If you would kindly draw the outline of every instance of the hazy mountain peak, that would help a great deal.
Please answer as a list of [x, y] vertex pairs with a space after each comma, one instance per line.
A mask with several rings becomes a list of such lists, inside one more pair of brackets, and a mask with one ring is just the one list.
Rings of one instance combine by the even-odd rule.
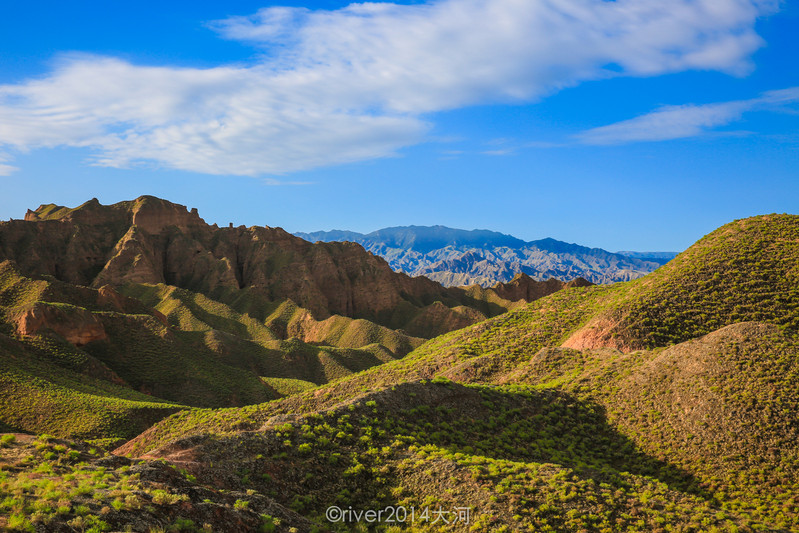
[[349, 240], [360, 244], [369, 251], [386, 259], [394, 270], [417, 276], [423, 275], [447, 286], [477, 284], [488, 287], [497, 283], [510, 282], [517, 273], [524, 273], [539, 281], [553, 277], [567, 281], [581, 276], [594, 283], [608, 283], [634, 279], [654, 270], [677, 254], [662, 252], [655, 256], [613, 253], [599, 248], [592, 248], [548, 238], [528, 242], [510, 235], [484, 229], [466, 230], [437, 225], [433, 226], [410, 226], [386, 227], [366, 234], [339, 230], [295, 234], [305, 239], [326, 241]]

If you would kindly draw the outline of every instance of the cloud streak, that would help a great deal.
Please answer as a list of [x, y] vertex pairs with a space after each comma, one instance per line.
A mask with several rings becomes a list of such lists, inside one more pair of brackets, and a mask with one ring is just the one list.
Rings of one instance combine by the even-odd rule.
[[0, 151], [0, 176], [8, 176], [20, 169], [11, 165], [6, 164], [11, 158], [6, 154]]
[[[263, 53], [250, 64], [203, 69], [139, 66], [116, 58], [66, 55], [46, 77], [0, 88], [0, 144], [20, 150], [63, 146], [91, 148], [94, 164], [123, 168], [146, 160], [170, 168], [214, 174], [271, 175], [394, 155], [402, 148], [422, 141], [430, 128], [430, 113], [472, 105], [496, 102], [530, 102], [582, 81], [620, 76], [651, 76], [693, 69], [711, 69], [741, 76], [751, 69], [750, 55], [764, 43], [753, 29], [756, 19], [777, 9], [771, 0], [539, 0], [438, 0], [422, 4], [362, 3], [331, 11], [271, 7], [246, 17], [235, 17], [210, 24], [222, 37], [247, 42]], [[707, 115], [706, 121], [723, 121], [734, 111], [721, 109]]]
[[648, 142], [670, 140], [701, 136], [719, 127], [724, 126], [742, 119], [744, 113], [758, 110], [777, 111], [784, 111], [792, 104], [799, 102], [799, 87], [767, 92], [756, 98], [752, 99], [700, 105], [692, 105], [664, 106], [650, 113], [635, 118], [588, 130], [578, 135], [577, 139], [584, 144], [597, 145], [613, 145], [637, 142]]

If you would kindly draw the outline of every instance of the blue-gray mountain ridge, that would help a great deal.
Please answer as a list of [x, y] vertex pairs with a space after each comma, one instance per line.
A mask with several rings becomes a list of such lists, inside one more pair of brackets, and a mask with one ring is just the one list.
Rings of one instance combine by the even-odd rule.
[[591, 248], [548, 238], [532, 241], [525, 241], [509, 235], [487, 230], [464, 230], [438, 226], [406, 226], [380, 229], [367, 234], [342, 230], [320, 231], [309, 233], [297, 232], [296, 236], [314, 242], [350, 241], [360, 244], [368, 251], [385, 259], [395, 271], [404, 272], [412, 276], [424, 276], [447, 286], [478, 284], [485, 287], [508, 281], [521, 272], [536, 280], [555, 278], [566, 281], [581, 277], [598, 284], [626, 281], [640, 277], [658, 268], [676, 256], [676, 252], [611, 252], [598, 248]]

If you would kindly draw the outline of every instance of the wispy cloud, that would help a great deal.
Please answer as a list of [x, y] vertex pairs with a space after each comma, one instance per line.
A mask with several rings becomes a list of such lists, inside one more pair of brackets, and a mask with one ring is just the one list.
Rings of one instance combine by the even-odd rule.
[[[630, 0], [611, 2], [596, 0], [432, 0], [425, 4], [362, 3], [331, 11], [270, 7], [246, 17], [235, 17], [210, 24], [225, 38], [249, 42], [263, 53], [251, 64], [202, 69], [140, 66], [116, 58], [65, 55], [49, 75], [20, 84], [0, 86], [0, 144], [22, 149], [70, 146], [91, 148], [95, 164], [122, 167], [146, 160], [171, 168], [214, 174], [260, 175], [276, 174], [393, 155], [403, 147], [422, 141], [430, 128], [429, 113], [482, 103], [535, 100], [582, 81], [617, 76], [652, 76], [691, 69], [712, 69], [740, 76], [751, 69], [750, 55], [764, 43], [754, 31], [755, 19], [776, 9], [777, 0]], [[729, 119], [734, 110], [723, 108], [705, 118], [714, 124]]]
[[569, 144], [564, 142], [544, 141], [529, 141], [523, 145], [527, 148], [545, 149], [556, 148], [561, 148], [569, 146]]
[[517, 151], [513, 148], [507, 148], [505, 149], [489, 150], [481, 152], [483, 155], [496, 156], [504, 156], [513, 155]]
[[508, 138], [496, 138], [488, 141], [484, 144], [493, 147], [486, 150], [481, 150], [479, 153], [483, 155], [494, 156], [506, 156], [515, 154], [517, 152], [519, 143], [514, 139]]
[[0, 163], [0, 176], [7, 176], [17, 171], [20, 168], [5, 164], [4, 163]]
[[744, 100], [697, 105], [664, 106], [650, 113], [631, 119], [585, 131], [577, 136], [578, 140], [586, 144], [602, 145], [621, 144], [636, 142], [659, 141], [701, 136], [719, 127], [728, 125], [741, 119], [744, 113], [759, 110], [782, 111], [796, 111], [787, 106], [799, 102], [799, 87], [767, 92], [756, 98]]
[[11, 165], [5, 164], [12, 159], [7, 153], [0, 152], [0, 176], [7, 176], [19, 170], [19, 168]]

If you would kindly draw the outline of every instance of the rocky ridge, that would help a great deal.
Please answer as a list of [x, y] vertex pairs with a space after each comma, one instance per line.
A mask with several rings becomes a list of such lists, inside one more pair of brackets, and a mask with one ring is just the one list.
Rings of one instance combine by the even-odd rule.
[[[93, 199], [74, 209], [47, 204], [25, 214], [25, 219], [0, 223], [0, 260], [13, 260], [24, 275], [48, 275], [68, 283], [91, 287], [120, 287], [132, 284], [163, 284], [176, 286], [226, 301], [243, 297], [263, 303], [290, 301], [309, 312], [316, 321], [335, 315], [364, 319], [417, 336], [435, 335], [470, 324], [505, 311], [518, 299], [528, 300], [525, 294], [505, 290], [503, 294], [520, 298], [513, 299], [492, 297], [496, 305], [488, 307], [459, 288], [448, 289], [429, 279], [395, 273], [385, 261], [352, 242], [311, 243], [273, 227], [221, 227], [206, 224], [196, 210], [153, 197], [144, 196], [135, 200], [106, 206]], [[435, 317], [441, 328], [422, 335], [412, 325], [424, 322], [428, 313]]]
[[386, 259], [394, 270], [414, 276], [425, 276], [446, 286], [462, 286], [476, 283], [488, 288], [499, 282], [510, 282], [519, 272], [539, 281], [555, 278], [566, 281], [581, 277], [598, 284], [626, 281], [638, 278], [658, 268], [677, 254], [668, 252], [646, 253], [613, 253], [597, 248], [590, 248], [549, 238], [527, 242], [509, 235], [486, 230], [462, 230], [438, 226], [407, 226], [381, 229], [368, 234], [337, 230], [295, 234], [310, 241], [348, 241], [360, 243], [367, 250]]

